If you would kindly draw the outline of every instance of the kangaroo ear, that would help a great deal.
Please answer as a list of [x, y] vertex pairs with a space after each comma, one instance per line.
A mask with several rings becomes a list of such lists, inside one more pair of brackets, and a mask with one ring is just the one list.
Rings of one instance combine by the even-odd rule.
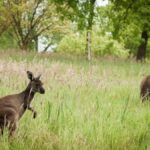
[[39, 80], [41, 76], [41, 73], [40, 75], [35, 78]]
[[27, 72], [28, 79], [30, 79], [32, 81], [34, 77], [32, 72], [28, 71]]

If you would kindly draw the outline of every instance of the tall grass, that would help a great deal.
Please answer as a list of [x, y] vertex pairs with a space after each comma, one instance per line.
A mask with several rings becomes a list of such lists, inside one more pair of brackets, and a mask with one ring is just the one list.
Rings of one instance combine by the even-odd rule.
[[46, 91], [45, 95], [36, 94], [36, 95], [32, 104], [38, 113], [38, 117], [33, 120], [31, 112], [27, 111], [19, 123], [19, 127], [14, 138], [8, 140], [6, 130], [4, 137], [0, 137], [0, 150], [51, 150], [55, 149], [60, 150], [97, 150], [139, 150], [150, 149], [150, 106], [149, 101], [142, 105], [139, 95], [139, 88], [140, 82], [145, 75], [150, 74], [150, 64], [139, 64], [132, 61], [119, 60], [111, 59], [107, 60], [102, 58], [96, 59], [90, 64], [85, 61], [83, 57], [67, 56], [54, 54], [50, 55], [42, 55], [31, 53], [26, 53], [22, 54], [18, 52], [7, 53], [1, 52], [0, 59], [0, 95], [2, 96], [23, 91], [28, 82], [26, 75], [26, 70], [32, 70], [35, 74], [42, 73], [42, 79], [44, 83]]

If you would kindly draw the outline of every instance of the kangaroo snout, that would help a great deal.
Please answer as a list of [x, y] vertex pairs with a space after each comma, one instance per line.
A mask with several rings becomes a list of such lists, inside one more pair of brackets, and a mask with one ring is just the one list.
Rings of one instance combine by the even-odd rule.
[[45, 94], [45, 89], [44, 88], [40, 88], [40, 94]]

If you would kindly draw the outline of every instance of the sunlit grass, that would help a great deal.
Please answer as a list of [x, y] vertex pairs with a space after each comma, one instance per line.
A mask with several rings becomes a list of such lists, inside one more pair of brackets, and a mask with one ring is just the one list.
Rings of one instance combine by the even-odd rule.
[[26, 75], [26, 70], [32, 71], [37, 75], [42, 72], [42, 79], [44, 83], [46, 91], [45, 95], [36, 94], [32, 104], [38, 113], [37, 119], [33, 119], [31, 112], [27, 111], [20, 121], [19, 126], [14, 139], [8, 140], [6, 131], [5, 136], [0, 137], [0, 150], [38, 150], [49, 150], [53, 149], [66, 150], [78, 149], [99, 150], [139, 150], [150, 149], [150, 106], [149, 101], [142, 105], [139, 95], [139, 88], [140, 82], [145, 75], [150, 74], [150, 64], [139, 64], [133, 61], [110, 59], [109, 60], [100, 58], [94, 59], [92, 63], [88, 63], [83, 57], [69, 56], [55, 54], [47, 55], [43, 54], [41, 55], [33, 53], [29, 54], [24, 51], [23, 56], [19, 51], [15, 54], [2, 52], [0, 56], [0, 85], [1, 83], [0, 94], [2, 96], [23, 91], [28, 82]]

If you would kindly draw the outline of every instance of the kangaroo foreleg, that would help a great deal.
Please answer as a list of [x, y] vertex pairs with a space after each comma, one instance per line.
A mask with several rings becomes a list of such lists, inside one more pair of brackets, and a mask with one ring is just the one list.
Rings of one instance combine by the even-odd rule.
[[32, 111], [33, 115], [33, 118], [36, 118], [37, 114], [37, 112], [30, 106], [29, 105], [28, 110]]

